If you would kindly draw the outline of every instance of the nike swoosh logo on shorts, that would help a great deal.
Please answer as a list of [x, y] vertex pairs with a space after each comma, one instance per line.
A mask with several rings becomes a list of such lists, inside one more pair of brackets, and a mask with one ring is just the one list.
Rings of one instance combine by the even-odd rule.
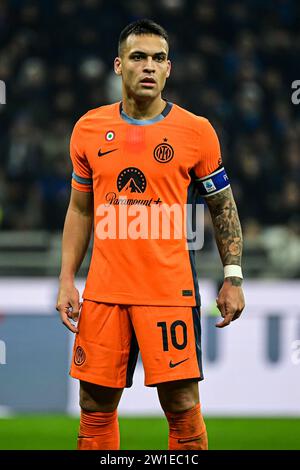
[[187, 358], [183, 360], [176, 363], [173, 363], [172, 360], [169, 362], [169, 367], [172, 368], [173, 368], [184, 362], [188, 360], [190, 358]]
[[100, 157], [113, 152], [117, 150], [119, 149], [115, 149], [104, 152], [101, 152], [101, 149], [99, 149], [98, 154], [99, 158]]

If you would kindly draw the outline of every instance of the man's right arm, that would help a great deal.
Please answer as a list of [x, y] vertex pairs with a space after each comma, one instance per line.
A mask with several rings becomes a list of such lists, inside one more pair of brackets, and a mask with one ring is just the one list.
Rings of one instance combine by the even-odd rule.
[[60, 278], [59, 276], [60, 284], [56, 308], [60, 314], [62, 322], [68, 329], [74, 333], [78, 331], [76, 327], [70, 322], [70, 317], [77, 322], [80, 308], [79, 293], [74, 284], [75, 276], [85, 256], [90, 240], [93, 222], [93, 192], [84, 192], [72, 189], [70, 201], [66, 216], [63, 233], [62, 244], [62, 260]]

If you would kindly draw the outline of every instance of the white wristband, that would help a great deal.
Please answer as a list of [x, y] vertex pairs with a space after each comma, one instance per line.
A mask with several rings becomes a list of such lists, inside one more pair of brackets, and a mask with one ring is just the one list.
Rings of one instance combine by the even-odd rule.
[[238, 265], [225, 265], [224, 268], [224, 278], [231, 277], [238, 277], [243, 279], [242, 270], [240, 266]]

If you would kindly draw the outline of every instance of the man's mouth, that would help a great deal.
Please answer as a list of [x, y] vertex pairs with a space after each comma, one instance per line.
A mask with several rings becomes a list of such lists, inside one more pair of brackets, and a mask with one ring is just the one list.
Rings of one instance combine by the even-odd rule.
[[145, 77], [139, 82], [142, 83], [143, 85], [150, 86], [154, 86], [156, 82], [155, 81], [152, 77]]

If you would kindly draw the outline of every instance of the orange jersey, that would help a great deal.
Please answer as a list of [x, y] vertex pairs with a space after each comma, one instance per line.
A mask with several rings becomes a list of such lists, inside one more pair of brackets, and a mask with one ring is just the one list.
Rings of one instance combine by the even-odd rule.
[[71, 139], [70, 148], [73, 170], [72, 187], [78, 191], [94, 192], [94, 241], [92, 257], [83, 297], [90, 300], [107, 303], [137, 305], [192, 306], [200, 304], [197, 279], [194, 262], [194, 253], [187, 249], [186, 236], [175, 234], [176, 221], [170, 216], [170, 234], [162, 236], [163, 229], [158, 222], [163, 216], [156, 218], [156, 225], [151, 225], [157, 210], [168, 207], [184, 208], [187, 203], [194, 204], [197, 196], [195, 189], [196, 179], [201, 183], [208, 196], [218, 190], [210, 176], [223, 177], [220, 168], [221, 159], [219, 141], [213, 128], [207, 119], [195, 115], [174, 104], [168, 103], [162, 114], [151, 120], [136, 120], [129, 117], [122, 111], [120, 102], [91, 110], [78, 120], [74, 128]]

